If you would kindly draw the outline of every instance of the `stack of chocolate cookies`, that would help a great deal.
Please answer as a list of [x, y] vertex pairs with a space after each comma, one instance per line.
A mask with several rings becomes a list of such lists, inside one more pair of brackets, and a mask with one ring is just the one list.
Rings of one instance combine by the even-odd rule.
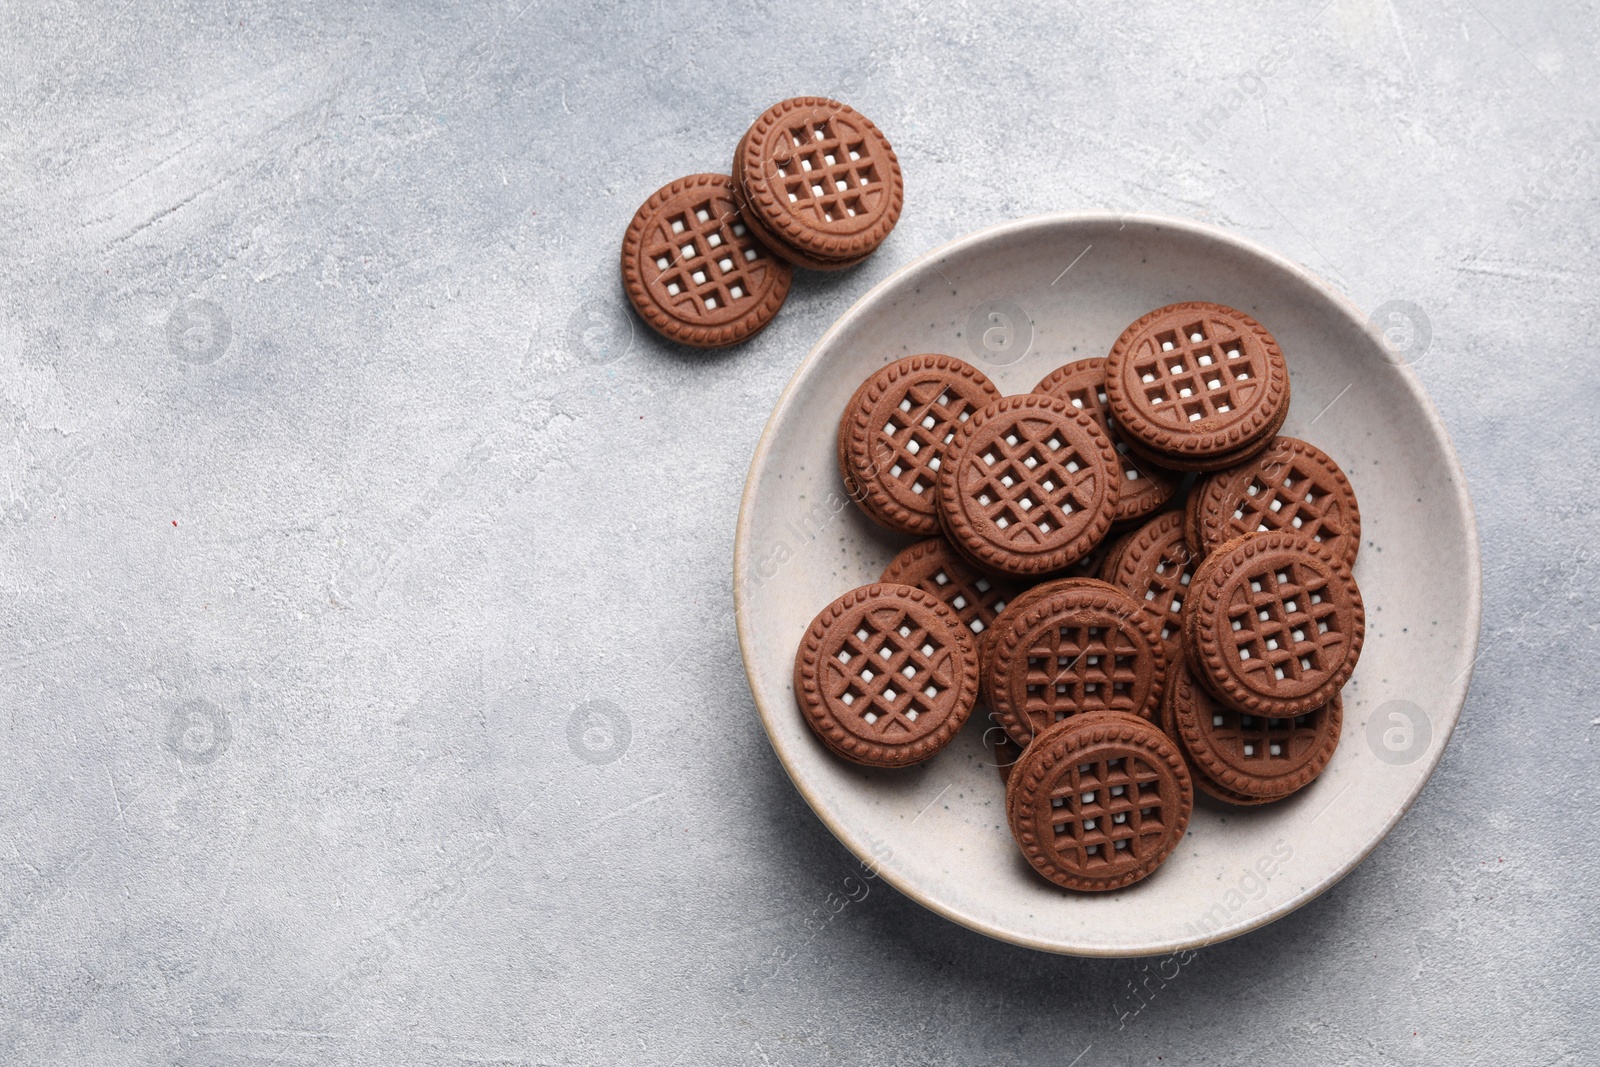
[[659, 189], [639, 208], [625, 234], [621, 258], [623, 285], [629, 300], [643, 320], [667, 338], [696, 347], [721, 347], [747, 340], [771, 321], [787, 298], [794, 266], [817, 270], [840, 270], [860, 263], [879, 247], [898, 221], [905, 197], [900, 167], [889, 141], [871, 121], [844, 103], [821, 97], [799, 97], [782, 101], [761, 114], [737, 144], [730, 175], [705, 173], [683, 177]]
[[860, 384], [839, 422], [838, 459], [845, 487], [873, 522], [916, 538], [872, 584], [847, 593], [819, 615], [803, 638], [794, 669], [797, 702], [819, 740], [841, 757], [881, 767], [920, 763], [950, 741], [981, 703], [1003, 735], [994, 748], [1006, 782], [1008, 822], [1022, 852], [1041, 875], [1067, 888], [1102, 891], [1132, 884], [1153, 872], [1182, 839], [1197, 789], [1228, 804], [1265, 804], [1297, 792], [1326, 768], [1341, 735], [1340, 690], [1356, 665], [1364, 634], [1364, 609], [1352, 572], [1361, 527], [1354, 491], [1338, 464], [1308, 442], [1277, 436], [1287, 413], [1290, 383], [1282, 351], [1261, 323], [1228, 306], [1189, 302], [1154, 310], [1127, 327], [1106, 357], [1072, 362], [1047, 375], [1030, 394], [1005, 396], [977, 369], [948, 355], [924, 354], [894, 360]]

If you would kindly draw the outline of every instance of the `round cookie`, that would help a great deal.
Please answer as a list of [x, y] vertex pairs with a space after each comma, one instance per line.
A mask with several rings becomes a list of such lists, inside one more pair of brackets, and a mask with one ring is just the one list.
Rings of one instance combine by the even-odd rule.
[[1105, 358], [1095, 357], [1071, 362], [1056, 369], [1035, 385], [1032, 392], [1061, 398], [1094, 416], [1106, 431], [1118, 453], [1122, 476], [1114, 522], [1126, 522], [1139, 519], [1154, 513], [1170, 500], [1178, 488], [1181, 477], [1133, 454], [1120, 436], [1107, 408], [1105, 385]]
[[1286, 414], [1290, 397], [1289, 374], [1281, 351], [1271, 334], [1254, 319], [1233, 308], [1206, 302], [1183, 302], [1152, 311], [1131, 324], [1114, 343], [1105, 367], [1108, 406], [1125, 440], [1136, 453], [1180, 469], [1217, 469], [1246, 459], [1250, 448], [1271, 436]]
[[[765, 226], [757, 212], [745, 210], [744, 215], [758, 239], [794, 265], [809, 269], [827, 271], [846, 269], [863, 261], [870, 255], [870, 251], [856, 257], [837, 260], [812, 256], [789, 245]], [[735, 153], [732, 173], [736, 188], [741, 190], [741, 207], [748, 205], [748, 197], [742, 192], [745, 188], [743, 162], [749, 131], [741, 137]]]
[[1210, 476], [1191, 494], [1195, 503], [1193, 532], [1202, 553], [1245, 533], [1280, 530], [1294, 532], [1330, 547], [1349, 565], [1353, 565], [1360, 548], [1360, 515], [1353, 487], [1337, 463], [1317, 447], [1299, 439], [1281, 436], [1273, 438], [1266, 449], [1245, 464]]
[[909, 546], [895, 557], [881, 574], [879, 581], [916, 586], [937, 596], [957, 614], [963, 624], [975, 635], [983, 635], [1018, 592], [1018, 587], [1014, 582], [978, 571], [943, 538], [933, 538]]
[[972, 636], [953, 611], [936, 596], [908, 585], [874, 584], [849, 591], [819, 613], [808, 628], [796, 653], [793, 690], [806, 723], [826, 746], [844, 759], [871, 766], [904, 767], [927, 759], [952, 740], [971, 713], [978, 691], [977, 655]]
[[1296, 717], [1270, 718], [1240, 713], [1218, 703], [1182, 663], [1170, 679], [1167, 703], [1187, 754], [1204, 775], [1228, 792], [1261, 800], [1280, 799], [1295, 792], [1317, 777], [1331, 760], [1342, 730], [1342, 700], [1337, 692], [1329, 703]]
[[836, 269], [859, 261], [878, 247], [897, 223], [903, 204], [903, 180], [899, 163], [888, 141], [873, 123], [848, 105], [822, 97], [799, 97], [778, 102], [757, 118], [738, 144], [735, 167], [749, 213], [774, 240], [781, 252], [820, 269]]
[[1178, 748], [1156, 726], [1130, 715], [1099, 714], [1059, 723], [1037, 739], [1014, 769], [1007, 787], [1007, 816], [1013, 835], [1028, 862], [1046, 879], [1063, 887], [1087, 892], [1122, 888], [1149, 876], [1182, 841], [1193, 807], [1193, 784]]
[[1152, 719], [1161, 701], [1167, 664], [1164, 648], [1149, 618], [1127, 594], [1099, 582], [1071, 579], [1082, 584], [1059, 589], [998, 620], [986, 659], [982, 662], [983, 688], [993, 715], [1017, 744], [1025, 746], [1060, 720], [1089, 712], [1114, 711]]
[[749, 338], [770, 322], [785, 301], [792, 278], [792, 268], [759, 242], [739, 212], [732, 178], [723, 175], [697, 174], [676, 180], [656, 191], [637, 211], [625, 234], [621, 255], [621, 273], [628, 298], [642, 319], [665, 337], [688, 345], [711, 348], [731, 345]]
[[848, 490], [866, 514], [881, 525], [900, 532], [925, 536], [941, 532], [935, 497], [944, 453], [959, 431], [982, 408], [999, 398], [999, 392], [984, 374], [956, 357], [936, 354], [906, 356], [882, 368], [859, 386], [840, 419], [837, 444], [841, 473]]
[[1330, 548], [1294, 534], [1277, 532], [1246, 535], [1219, 546], [1197, 567], [1183, 611], [1184, 653], [1196, 677], [1226, 706], [1255, 715], [1282, 717], [1302, 714], [1329, 702], [1355, 669], [1364, 636], [1364, 605], [1350, 569]]
[[983, 567], [1018, 576], [1038, 576], [1061, 570], [1085, 555], [1107, 534], [1116, 505], [1120, 468], [1113, 445], [1093, 417], [1056, 398], [1035, 394], [999, 398], [972, 416], [947, 444], [938, 478], [938, 516], [954, 546]]
[[1170, 662], [1177, 660], [1182, 648], [1182, 608], [1199, 561], [1189, 550], [1184, 535], [1184, 513], [1168, 511], [1154, 518], [1132, 534], [1108, 563], [1105, 580], [1131, 596], [1157, 627]]
[[987, 677], [987, 666], [996, 634], [1004, 625], [1019, 618], [1029, 606], [1064, 589], [1081, 588], [1098, 589], [1105, 585], [1097, 579], [1085, 577], [1066, 577], [1038, 583], [1015, 595], [986, 631], [979, 635], [978, 642], [980, 662], [980, 682]]

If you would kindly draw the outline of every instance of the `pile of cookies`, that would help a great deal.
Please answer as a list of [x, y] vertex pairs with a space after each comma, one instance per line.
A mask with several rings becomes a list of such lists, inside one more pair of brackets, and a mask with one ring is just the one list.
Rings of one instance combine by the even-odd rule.
[[1254, 805], [1285, 798], [1313, 780], [1330, 761], [1342, 727], [1340, 690], [1356, 665], [1364, 635], [1364, 607], [1352, 573], [1361, 526], [1354, 490], [1336, 463], [1311, 443], [1279, 435], [1291, 396], [1280, 346], [1262, 325], [1233, 307], [1189, 301], [1157, 309], [1128, 326], [1105, 357], [1075, 361], [1047, 375], [1030, 394], [1003, 396], [981, 371], [949, 355], [912, 355], [880, 369], [857, 388], [838, 425], [838, 463], [849, 494], [877, 524], [923, 539], [898, 554], [875, 583], [850, 591], [825, 608], [806, 631], [796, 657], [794, 689], [803, 716], [822, 743], [845, 760], [897, 768], [926, 760], [951, 740], [981, 703], [1005, 735], [996, 746], [1012, 835], [1033, 867], [1057, 885], [1080, 890], [1118, 889], [1150, 875], [1176, 847], [1187, 827], [1197, 789], [1231, 804]]
[[722, 347], [748, 339], [768, 324], [786, 300], [792, 279], [792, 266], [834, 271], [856, 265], [878, 248], [898, 221], [904, 198], [901, 168], [890, 144], [874, 124], [848, 105], [822, 97], [799, 97], [780, 102], [761, 114], [737, 144], [729, 175], [702, 173], [681, 178], [657, 190], [638, 210], [626, 232], [620, 259], [626, 295], [642, 319], [666, 337], [695, 347]]

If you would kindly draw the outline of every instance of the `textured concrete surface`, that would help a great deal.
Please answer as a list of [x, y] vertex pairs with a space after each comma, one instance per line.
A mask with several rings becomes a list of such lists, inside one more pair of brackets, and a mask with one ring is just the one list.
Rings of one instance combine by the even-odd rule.
[[[1599, 22], [1591, 4], [1539, 11], [1507, 0], [1343, 0], [1227, 9], [1175, 2], [1138, 7], [598, 5], [104, 2], [14, 3], [0, 11], [0, 729], [0, 1061], [9, 1064], [1257, 1064], [1576, 1064], [1595, 1060], [1597, 714], [1589, 689], [1595, 656], [1596, 291]], [[869, 284], [935, 243], [996, 220], [1062, 208], [1147, 209], [1220, 223], [1308, 265], [1369, 311], [1402, 300], [1394, 326], [1452, 431], [1476, 498], [1487, 562], [1483, 652], [1461, 728], [1419, 804], [1369, 860], [1327, 896], [1268, 929], [1183, 960], [1086, 961], [1037, 955], [970, 934], [870, 881], [810, 813], [773, 758], [750, 705], [731, 620], [730, 547], [743, 473], [768, 411], [806, 347]], [[678, 174], [722, 169], [742, 128], [773, 99], [815, 91], [852, 100], [893, 138], [909, 177], [905, 219], [878, 257], [845, 275], [802, 274], [778, 323], [747, 347], [712, 356], [662, 345], [619, 310], [614, 249], [636, 204]]]

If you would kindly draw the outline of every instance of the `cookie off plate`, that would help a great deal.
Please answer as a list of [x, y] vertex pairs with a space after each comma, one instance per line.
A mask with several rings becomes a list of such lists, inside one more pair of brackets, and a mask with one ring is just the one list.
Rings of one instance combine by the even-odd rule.
[[[1074, 213], [1033, 217], [975, 232], [924, 256], [875, 286], [828, 330], [799, 367], [770, 417], [749, 470], [736, 534], [734, 587], [738, 632], [752, 693], [773, 747], [796, 787], [835, 836], [899, 890], [941, 915], [991, 936], [1041, 950], [1082, 955], [1142, 956], [1198, 947], [1258, 928], [1308, 902], [1352, 870], [1391, 830], [1418, 795], [1440, 759], [1465, 699], [1478, 638], [1481, 588], [1478, 542], [1466, 484], [1443, 426], [1416, 377], [1359, 309], [1291, 262], [1226, 232], [1188, 221], [1157, 216]], [[1271, 329], [1288, 359], [1293, 401], [1282, 434], [1311, 441], [1343, 466], [1360, 501], [1363, 545], [1353, 569], [1367, 606], [1366, 645], [1345, 690], [1342, 735], [1329, 766], [1312, 784], [1283, 801], [1245, 809], [1198, 798], [1186, 837], [1159, 871], [1126, 889], [1100, 894], [1066, 892], [1034, 874], [1010, 834], [989, 719], [980, 708], [952, 744], [922, 764], [892, 771], [844, 763], [825, 748], [802, 720], [792, 689], [795, 648], [814, 615], [842, 592], [876, 579], [889, 561], [913, 540], [876, 527], [847, 496], [835, 460], [838, 419], [859, 382], [901, 356], [931, 351], [957, 356], [982, 369], [1005, 394], [1026, 393], [1051, 369], [1072, 360], [1105, 355], [1124, 327], [1151, 309], [1183, 300], [1213, 301], [1241, 309]]]

